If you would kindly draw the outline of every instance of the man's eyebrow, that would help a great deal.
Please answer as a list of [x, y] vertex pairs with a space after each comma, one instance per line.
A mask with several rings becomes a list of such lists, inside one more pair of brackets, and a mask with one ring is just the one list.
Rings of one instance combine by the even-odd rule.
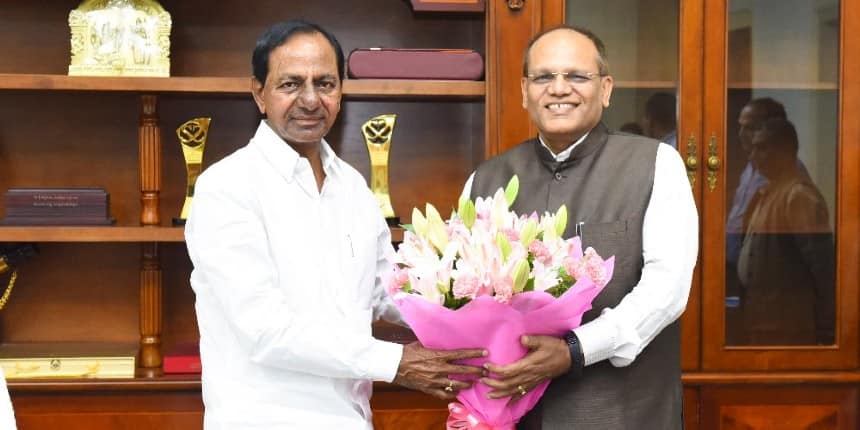
[[294, 81], [300, 81], [304, 80], [304, 77], [300, 75], [294, 74], [280, 74], [282, 75], [278, 75], [274, 76], [274, 79], [278, 81], [283, 81], [287, 80]]

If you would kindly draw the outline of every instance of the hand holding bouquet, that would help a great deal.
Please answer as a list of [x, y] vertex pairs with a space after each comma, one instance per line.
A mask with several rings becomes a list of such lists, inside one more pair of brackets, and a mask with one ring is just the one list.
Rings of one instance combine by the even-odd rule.
[[[509, 364], [523, 357], [528, 351], [519, 343], [522, 335], [544, 335], [561, 337], [580, 324], [582, 315], [591, 308], [591, 302], [612, 277], [614, 257], [604, 261], [591, 247], [583, 252], [579, 237], [561, 238], [567, 223], [567, 209], [563, 206], [555, 213], [518, 215], [509, 210], [518, 192], [518, 180], [515, 175], [504, 190], [500, 189], [491, 198], [461, 199], [457, 209], [448, 220], [443, 220], [436, 208], [428, 204], [423, 214], [416, 208], [397, 253], [396, 267], [383, 281], [405, 319], [425, 347], [437, 349], [483, 348], [490, 352], [487, 357], [467, 360], [466, 364], [481, 366], [487, 362], [499, 365]], [[513, 403], [510, 398], [488, 399], [490, 388], [476, 380], [473, 386], [460, 392], [457, 397], [461, 404], [450, 404], [449, 428], [496, 429], [512, 429], [522, 416], [536, 404], [550, 382], [546, 380]]]

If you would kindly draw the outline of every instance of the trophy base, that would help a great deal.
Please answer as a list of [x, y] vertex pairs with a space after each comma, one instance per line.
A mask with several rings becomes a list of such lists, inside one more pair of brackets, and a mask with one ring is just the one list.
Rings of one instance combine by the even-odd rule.
[[386, 221], [389, 227], [396, 227], [400, 225], [400, 218], [398, 217], [386, 217]]
[[172, 217], [172, 222], [173, 226], [183, 226], [186, 224], [186, 220], [187, 219], [174, 217], [173, 219]]

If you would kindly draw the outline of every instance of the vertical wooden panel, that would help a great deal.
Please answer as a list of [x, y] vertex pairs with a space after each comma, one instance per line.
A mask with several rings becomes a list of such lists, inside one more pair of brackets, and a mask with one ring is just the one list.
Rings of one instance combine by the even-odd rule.
[[153, 243], [141, 244], [142, 252], [142, 264], [140, 278], [140, 361], [138, 366], [144, 370], [145, 376], [152, 376], [159, 373], [162, 362], [161, 342], [162, 324], [162, 274], [158, 254], [158, 243]]
[[696, 387], [689, 387], [685, 386], [683, 390], [683, 403], [684, 425], [684, 430], [698, 430], [699, 426], [699, 389]]
[[[703, 43], [704, 9], [701, 0], [680, 0], [679, 60], [678, 115], [679, 120], [677, 137], [678, 149], [690, 171], [691, 160], [697, 166], [702, 166], [705, 145], [702, 130], [703, 88]], [[684, 370], [700, 369], [701, 347], [701, 282], [702, 278], [701, 263], [696, 266], [686, 309], [681, 319], [682, 341], [681, 365]], [[701, 191], [700, 185], [703, 181], [702, 168], [697, 168], [694, 175], [693, 192], [701, 219], [703, 211]], [[699, 262], [703, 252], [699, 251]], [[700, 250], [703, 243], [700, 239]]]
[[140, 222], [144, 225], [156, 225], [160, 224], [158, 205], [159, 193], [161, 189], [161, 146], [160, 131], [158, 123], [157, 104], [157, 97], [153, 95], [143, 95], [141, 99], [142, 110], [139, 129], [140, 184], [141, 188], [141, 207]]
[[[490, 1], [487, 5], [486, 79], [487, 85], [486, 108], [486, 146], [484, 157], [489, 158], [502, 152], [533, 136], [536, 132], [530, 122], [527, 112], [523, 109], [520, 82], [522, 75], [522, 56], [531, 37], [540, 31], [542, 23], [541, 17], [543, 0], [525, 1], [520, 9], [510, 9], [504, 1]], [[560, 0], [548, 0], [545, 2], [557, 2]]]

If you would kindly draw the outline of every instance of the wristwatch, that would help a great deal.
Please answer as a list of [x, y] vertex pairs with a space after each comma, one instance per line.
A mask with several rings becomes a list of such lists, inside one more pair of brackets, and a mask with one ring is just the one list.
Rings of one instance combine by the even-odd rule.
[[581, 376], [584, 368], [584, 355], [578, 338], [575, 333], [571, 331], [565, 337], [566, 342], [570, 353], [571, 363], [570, 369], [568, 373], [572, 376], [577, 377]]

